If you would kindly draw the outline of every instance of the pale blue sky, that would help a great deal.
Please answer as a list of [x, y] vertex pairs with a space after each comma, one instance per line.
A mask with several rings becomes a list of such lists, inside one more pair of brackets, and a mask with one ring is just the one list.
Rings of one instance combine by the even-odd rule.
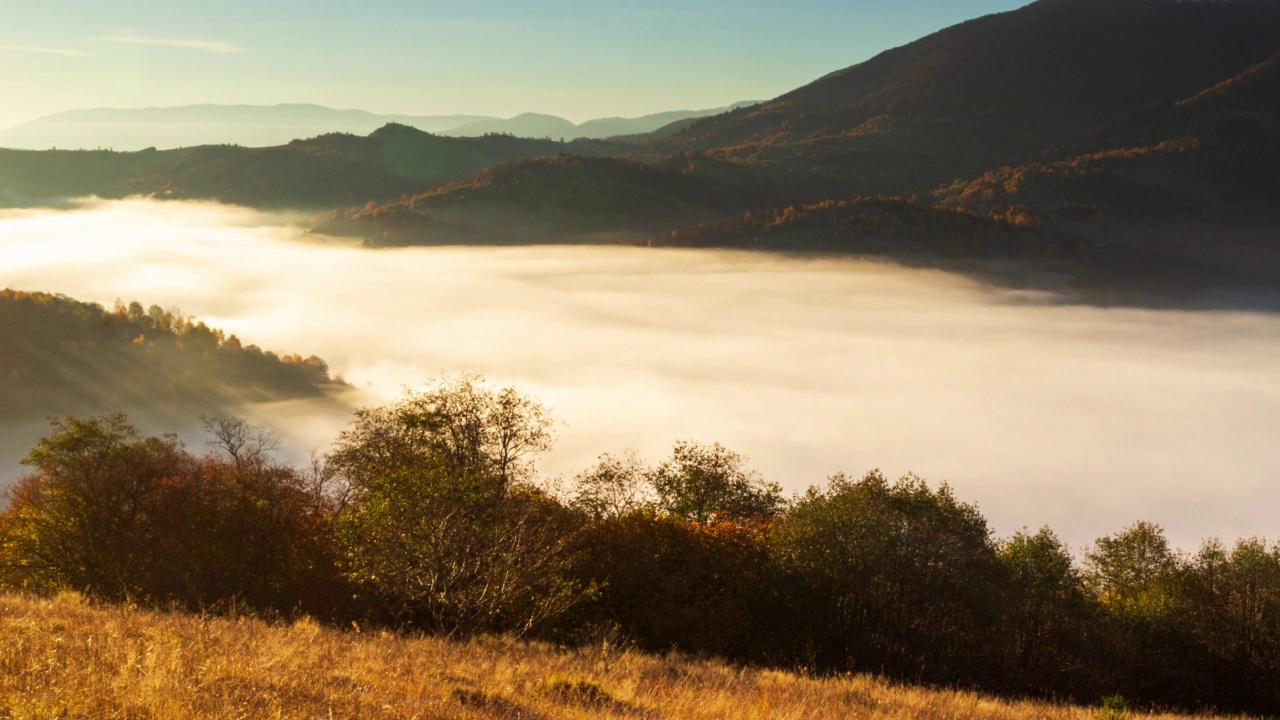
[[196, 3], [179, 0], [0, 0], [0, 127], [73, 108], [163, 106], [202, 103], [250, 103], [307, 102], [388, 113], [509, 115], [529, 111], [557, 114], [576, 121], [608, 115], [635, 115], [670, 109], [713, 107], [740, 100], [770, 98], [829, 72], [965, 19], [1024, 5], [1026, 0], [798, 0], [786, 3], [748, 0], [474, 0], [463, 2], [388, 0], [222, 0]]

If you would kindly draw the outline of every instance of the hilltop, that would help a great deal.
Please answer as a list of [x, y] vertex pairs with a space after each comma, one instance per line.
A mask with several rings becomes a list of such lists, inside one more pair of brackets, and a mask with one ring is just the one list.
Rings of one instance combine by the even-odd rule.
[[317, 228], [324, 232], [363, 235], [376, 244], [543, 242], [580, 242], [607, 234], [641, 240], [651, 234], [728, 215], [737, 215], [793, 192], [798, 179], [767, 168], [715, 159], [698, 152], [646, 162], [625, 158], [594, 158], [565, 154], [553, 157], [521, 159], [487, 168], [473, 177], [388, 203], [336, 215]]

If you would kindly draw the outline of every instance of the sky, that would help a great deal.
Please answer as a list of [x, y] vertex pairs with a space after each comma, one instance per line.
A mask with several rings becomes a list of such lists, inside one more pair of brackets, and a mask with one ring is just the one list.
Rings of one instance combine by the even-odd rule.
[[830, 72], [963, 20], [1024, 5], [1026, 0], [797, 0], [474, 0], [463, 3], [437, 0], [226, 0], [199, 3], [181, 0], [0, 0], [0, 129], [71, 108], [303, 102], [382, 113], [514, 115], [523, 112], [549, 112], [579, 122], [596, 117], [633, 116], [665, 110], [713, 108], [739, 101], [769, 99]]

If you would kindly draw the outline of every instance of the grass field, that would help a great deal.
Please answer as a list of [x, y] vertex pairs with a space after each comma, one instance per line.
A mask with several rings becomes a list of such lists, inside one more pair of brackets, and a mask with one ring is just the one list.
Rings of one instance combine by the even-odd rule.
[[571, 651], [503, 639], [456, 642], [433, 638], [408, 638], [380, 632], [334, 631], [307, 620], [289, 624], [155, 612], [114, 606], [97, 607], [66, 593], [51, 600], [0, 594], [0, 719], [53, 718], [485, 718], [739, 718], [820, 719], [869, 718], [901, 719], [1034, 718], [1038, 720], [1096, 720], [1105, 716], [1098, 709], [1006, 702], [964, 692], [936, 691], [897, 686], [868, 677], [814, 679], [784, 672], [742, 669], [715, 662], [652, 656], [603, 646]]

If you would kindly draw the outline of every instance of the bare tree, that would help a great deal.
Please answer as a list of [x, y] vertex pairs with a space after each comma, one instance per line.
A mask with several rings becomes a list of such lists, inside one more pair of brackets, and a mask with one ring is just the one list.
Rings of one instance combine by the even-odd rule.
[[240, 470], [260, 469], [269, 463], [272, 454], [278, 447], [278, 434], [268, 428], [252, 424], [243, 418], [231, 416], [202, 416], [201, 420], [209, 438], [205, 443], [210, 447], [225, 453]]
[[574, 477], [574, 493], [571, 502], [574, 507], [597, 519], [621, 516], [654, 506], [656, 499], [651, 482], [652, 471], [633, 450], [627, 450], [620, 458], [607, 453], [600, 455], [595, 466]]

